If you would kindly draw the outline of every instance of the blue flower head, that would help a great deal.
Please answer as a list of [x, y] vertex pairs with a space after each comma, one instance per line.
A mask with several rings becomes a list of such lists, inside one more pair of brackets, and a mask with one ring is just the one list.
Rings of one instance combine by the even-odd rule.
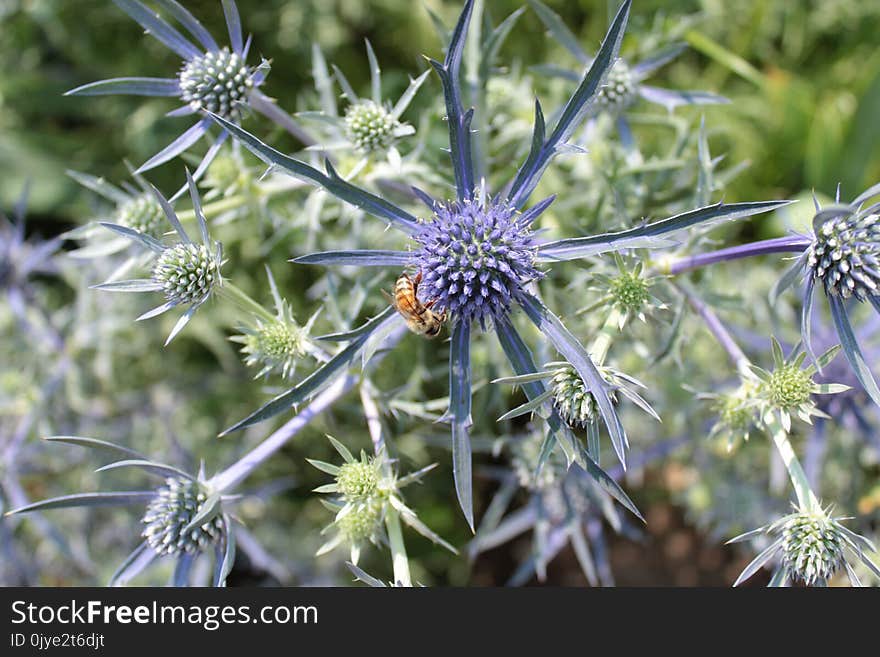
[[422, 274], [421, 293], [425, 299], [435, 300], [435, 307], [468, 324], [477, 319], [485, 329], [487, 319], [495, 319], [510, 312], [511, 302], [521, 299], [524, 284], [542, 277], [535, 265], [537, 249], [530, 226], [530, 218], [517, 212], [506, 200], [467, 199], [434, 205], [434, 216], [424, 224], [414, 238], [420, 247], [414, 258], [414, 264]]

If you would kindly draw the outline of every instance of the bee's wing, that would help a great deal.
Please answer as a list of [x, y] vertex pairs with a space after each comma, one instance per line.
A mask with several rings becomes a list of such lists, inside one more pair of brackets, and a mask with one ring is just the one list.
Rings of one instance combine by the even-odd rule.
[[381, 293], [390, 304], [392, 306], [396, 308], [398, 307], [395, 299], [393, 295], [392, 295], [384, 289], [381, 289]]

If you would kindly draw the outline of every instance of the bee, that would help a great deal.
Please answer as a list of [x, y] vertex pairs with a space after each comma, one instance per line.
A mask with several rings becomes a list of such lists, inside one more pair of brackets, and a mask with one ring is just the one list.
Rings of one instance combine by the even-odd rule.
[[430, 339], [436, 337], [442, 331], [442, 326], [447, 320], [447, 312], [438, 313], [431, 310], [436, 300], [431, 300], [423, 304], [417, 297], [418, 287], [423, 277], [420, 270], [413, 280], [405, 272], [396, 281], [393, 296], [382, 290], [383, 294], [406, 321], [407, 326], [412, 332]]

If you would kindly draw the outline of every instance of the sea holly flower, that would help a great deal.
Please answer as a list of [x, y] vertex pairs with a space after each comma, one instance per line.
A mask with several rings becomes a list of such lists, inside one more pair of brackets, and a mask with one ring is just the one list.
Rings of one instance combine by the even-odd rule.
[[307, 459], [313, 466], [334, 477], [334, 482], [319, 487], [314, 491], [335, 496], [329, 501], [322, 500], [326, 506], [336, 513], [334, 520], [322, 533], [328, 533], [335, 529], [335, 535], [318, 549], [317, 556], [328, 553], [343, 544], [348, 544], [351, 552], [351, 561], [356, 567], [362, 549], [367, 543], [379, 544], [386, 541], [383, 524], [386, 514], [392, 510], [398, 514], [405, 524], [433, 542], [456, 554], [457, 550], [428, 528], [403, 501], [399, 490], [410, 484], [420, 481], [421, 477], [436, 466], [432, 465], [398, 479], [384, 449], [374, 456], [368, 456], [363, 450], [357, 460], [344, 445], [329, 435], [330, 442], [345, 462], [340, 466], [317, 460]]
[[[165, 214], [150, 185], [140, 174], [134, 173], [132, 177], [136, 185], [124, 182], [120, 185], [115, 185], [102, 178], [69, 169], [66, 174], [84, 187], [113, 203], [113, 210], [102, 217], [106, 223], [112, 223], [137, 232], [155, 240], [161, 240], [167, 229]], [[64, 237], [69, 239], [86, 240], [87, 244], [69, 254], [76, 258], [89, 258], [115, 254], [131, 244], [130, 240], [117, 235], [110, 237], [98, 220], [64, 233]]]
[[[540, 103], [535, 102], [535, 126], [529, 153], [512, 181], [494, 196], [476, 180], [470, 129], [475, 110], [463, 108], [459, 71], [474, 2], [467, 1], [454, 30], [443, 62], [430, 60], [443, 85], [449, 136], [449, 148], [456, 197], [441, 201], [420, 190], [415, 191], [429, 211], [423, 220], [387, 200], [357, 187], [340, 177], [328, 161], [325, 173], [281, 153], [223, 117], [214, 118], [272, 168], [309, 181], [398, 229], [411, 238], [411, 251], [359, 250], [317, 253], [294, 260], [306, 264], [374, 266], [417, 269], [421, 272], [423, 301], [434, 301], [434, 308], [451, 316], [449, 408], [443, 419], [452, 424], [453, 469], [459, 501], [468, 522], [473, 525], [470, 448], [471, 402], [470, 342], [473, 321], [496, 334], [509, 361], [518, 375], [536, 371], [530, 352], [512, 323], [511, 313], [517, 305], [574, 368], [595, 398], [602, 418], [615, 444], [626, 445], [625, 433], [611, 399], [611, 386], [604, 380], [586, 349], [528, 287], [544, 274], [539, 266], [633, 248], [654, 248], [671, 244], [664, 235], [713, 221], [743, 217], [774, 209], [786, 202], [765, 202], [710, 206], [618, 232], [550, 242], [538, 242], [531, 227], [553, 200], [552, 196], [526, 207], [544, 172], [557, 154], [567, 151], [569, 138], [588, 115], [589, 107], [617, 55], [629, 13], [630, 1], [624, 2], [611, 25], [599, 51], [574, 94], [556, 114], [555, 126], [548, 130]], [[344, 336], [353, 342], [344, 360], [329, 361], [321, 383], [327, 385], [364, 348], [369, 332], [390, 330], [388, 322], [400, 322], [391, 308], [359, 331]], [[227, 430], [237, 430], [282, 412], [318, 389], [312, 376]], [[545, 392], [542, 382], [532, 382], [525, 388], [530, 398]], [[551, 446], [563, 424], [551, 416]], [[602, 471], [586, 460], [582, 465], [594, 475]]]
[[803, 343], [811, 356], [811, 320], [814, 290], [817, 284], [821, 286], [829, 303], [833, 322], [844, 353], [858, 381], [873, 401], [880, 407], [880, 390], [856, 338], [849, 316], [848, 305], [855, 301], [861, 303], [867, 301], [880, 313], [880, 203], [863, 207], [868, 200], [880, 194], [880, 185], [875, 185], [858, 196], [849, 204], [841, 204], [839, 186], [834, 204], [822, 208], [815, 198], [816, 213], [813, 219], [813, 230], [801, 255], [775, 286], [771, 296], [771, 300], [803, 275], [804, 283], [801, 328]]
[[242, 344], [241, 352], [245, 355], [245, 362], [248, 366], [261, 368], [255, 376], [257, 378], [276, 372], [286, 379], [291, 378], [299, 361], [310, 354], [324, 360], [326, 359], [323, 352], [315, 346], [310, 338], [311, 329], [320, 312], [316, 311], [302, 327], [295, 320], [287, 302], [281, 297], [271, 270], [267, 267], [267, 274], [276, 311], [274, 316], [267, 312], [254, 317], [252, 325], [242, 327], [240, 335], [232, 336], [229, 340]]
[[[299, 117], [314, 120], [319, 128], [323, 126], [322, 135], [309, 149], [319, 151], [350, 151], [359, 158], [351, 167], [352, 174], [359, 172], [374, 158], [383, 157], [399, 162], [401, 158], [396, 145], [401, 138], [415, 134], [415, 128], [400, 119], [431, 71], [426, 71], [410, 82], [407, 88], [395, 104], [383, 99], [380, 65], [368, 39], [366, 49], [370, 71], [370, 98], [360, 98], [339, 67], [333, 66], [334, 76], [330, 75], [326, 60], [317, 45], [313, 46], [312, 56], [313, 62], [312, 71], [320, 101], [321, 112], [300, 112]], [[343, 96], [349, 104], [341, 114], [337, 101], [333, 77], [341, 85]]]
[[[605, 113], [617, 120], [623, 134], [629, 134], [628, 125], [623, 114], [639, 99], [661, 106], [670, 111], [681, 105], [698, 105], [728, 103], [728, 99], [710, 92], [674, 90], [651, 86], [644, 83], [653, 73], [679, 56], [688, 47], [683, 44], [672, 44], [647, 55], [638, 62], [629, 62], [621, 58], [616, 61], [609, 72], [605, 84], [594, 99], [591, 111], [595, 115]], [[571, 53], [582, 67], [590, 67], [593, 58], [583, 50], [576, 37], [564, 24], [559, 16], [539, 0], [528, 1], [546, 27], [562, 46]], [[549, 73], [577, 82], [580, 74], [555, 66], [542, 68]]]
[[[184, 105], [170, 113], [171, 117], [201, 114], [197, 122], [139, 168], [137, 172], [144, 172], [165, 163], [185, 151], [207, 133], [213, 121], [203, 113], [211, 112], [238, 123], [246, 106], [265, 112], [271, 102], [258, 91], [269, 71], [266, 61], [255, 67], [246, 64], [251, 42], [244, 40], [239, 14], [234, 0], [221, 0], [232, 46], [221, 46], [192, 14], [176, 0], [154, 0], [154, 4], [175, 19], [189, 34], [183, 34], [146, 5], [138, 0], [113, 0], [117, 5], [155, 38], [182, 58], [181, 68], [176, 78], [156, 78], [130, 77], [109, 79], [86, 84], [69, 91], [66, 95], [95, 96], [119, 94], [178, 98]], [[228, 136], [228, 132], [222, 129], [193, 174], [198, 181]]]
[[782, 425], [787, 432], [791, 430], [791, 415], [795, 414], [806, 423], [811, 423], [811, 417], [829, 417], [820, 410], [813, 399], [814, 394], [834, 394], [849, 390], [848, 386], [836, 383], [815, 383], [813, 378], [818, 368], [827, 365], [839, 351], [839, 346], [832, 347], [816, 359], [816, 364], [810, 364], [802, 368], [807, 356], [799, 344], [786, 359], [781, 347], [775, 338], [771, 338], [773, 370], [768, 371], [755, 365], [748, 366], [757, 377], [756, 401], [761, 417], [766, 418], [768, 414], [778, 413]]
[[800, 509], [764, 527], [748, 532], [727, 542], [734, 543], [769, 535], [773, 540], [741, 573], [734, 586], [741, 584], [774, 559], [780, 562], [775, 568], [769, 586], [786, 586], [800, 581], [808, 586], [827, 586], [830, 579], [843, 568], [852, 586], [863, 586], [852, 566], [858, 562], [880, 579], [880, 570], [866, 554], [877, 550], [871, 541], [845, 527], [841, 521], [847, 518], [831, 518], [829, 509]]
[[109, 453], [120, 459], [99, 468], [98, 472], [120, 469], [138, 469], [161, 479], [163, 484], [153, 489], [74, 494], [43, 500], [9, 511], [7, 515], [66, 508], [147, 505], [141, 520], [143, 541], [123, 562], [111, 577], [108, 586], [124, 585], [161, 557], [172, 557], [176, 563], [173, 579], [174, 586], [188, 586], [194, 561], [203, 553], [213, 552], [215, 564], [213, 586], [223, 586], [235, 560], [236, 544], [232, 520], [225, 505], [231, 504], [235, 498], [213, 488], [202, 470], [195, 476], [170, 465], [156, 461], [132, 449], [94, 438], [75, 436], [54, 436], [45, 439], [51, 442], [65, 443]]
[[129, 227], [111, 223], [101, 223], [105, 227], [149, 249], [157, 255], [150, 278], [106, 282], [93, 287], [97, 289], [118, 292], [163, 292], [166, 302], [138, 317], [138, 321], [154, 317], [180, 305], [189, 306], [166, 339], [166, 345], [183, 329], [197, 310], [223, 283], [220, 271], [222, 263], [222, 245], [210, 238], [195, 182], [187, 169], [186, 175], [201, 237], [201, 243], [194, 243], [184, 229], [170, 204], [156, 189], [152, 188], [153, 195], [181, 241], [169, 247], [156, 239]]
[[757, 395], [759, 387], [756, 377], [743, 374], [740, 381], [740, 385], [734, 390], [722, 393], [700, 393], [699, 398], [711, 400], [712, 409], [717, 415], [717, 419], [710, 430], [709, 439], [718, 437], [726, 439], [728, 452], [732, 450], [738, 438], [745, 442], [749, 440], [752, 430], [760, 425], [760, 413], [758, 409], [758, 399]]
[[644, 262], [640, 260], [630, 270], [620, 253], [612, 253], [617, 272], [612, 275], [597, 272], [592, 275], [600, 284], [598, 290], [602, 296], [587, 308], [579, 310], [578, 313], [592, 312], [609, 304], [618, 310], [617, 328], [622, 330], [633, 315], [643, 322], [647, 322], [647, 315], [667, 308], [666, 304], [651, 293], [651, 288], [661, 277], [646, 274]]

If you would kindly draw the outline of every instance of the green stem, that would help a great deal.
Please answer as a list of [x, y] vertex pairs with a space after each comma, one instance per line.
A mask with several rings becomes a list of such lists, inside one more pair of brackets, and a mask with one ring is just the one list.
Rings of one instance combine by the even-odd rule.
[[245, 312], [252, 313], [263, 319], [274, 322], [275, 316], [254, 300], [242, 290], [230, 282], [224, 281], [217, 294], [221, 297], [231, 302]]
[[620, 312], [617, 308], [613, 308], [609, 314], [596, 337], [588, 350], [594, 361], [597, 367], [603, 365], [614, 338], [619, 331], [618, 324], [620, 317]]
[[398, 512], [393, 508], [389, 506], [385, 518], [386, 527], [388, 534], [393, 566], [394, 582], [403, 586], [411, 588], [412, 584], [408, 559], [402, 534], [400, 520]]
[[[263, 198], [271, 198], [280, 194], [302, 188], [306, 184], [300, 181], [287, 181], [282, 184], [266, 185], [259, 186], [247, 193], [242, 193], [230, 196], [207, 204], [203, 206], [203, 214], [208, 218], [246, 205], [256, 199]], [[194, 209], [180, 211], [176, 213], [181, 222], [195, 220]]]
[[820, 511], [821, 507], [817, 498], [811, 488], [805, 472], [796, 456], [788, 434], [777, 417], [773, 415], [769, 418], [765, 418], [765, 422], [777, 449], [785, 465], [794, 488], [798, 503], [800, 509], [810, 511]]

